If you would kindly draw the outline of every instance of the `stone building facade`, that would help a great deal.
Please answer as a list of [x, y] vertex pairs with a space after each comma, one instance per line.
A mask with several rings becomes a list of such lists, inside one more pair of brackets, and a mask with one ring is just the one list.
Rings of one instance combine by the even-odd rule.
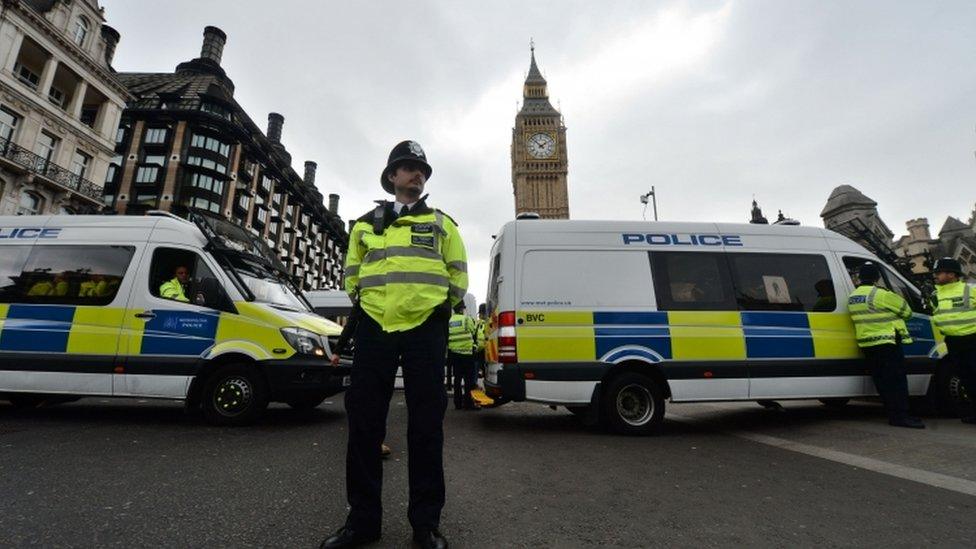
[[966, 277], [976, 281], [976, 207], [967, 224], [954, 216], [948, 216], [938, 233], [936, 238], [932, 238], [927, 218], [912, 219], [906, 223], [909, 233], [896, 241], [894, 246], [897, 254], [909, 260], [913, 272], [920, 274], [930, 274], [933, 261], [941, 257], [951, 257], [958, 260]]
[[96, 0], [3, 0], [0, 4], [0, 215], [82, 213], [98, 211], [102, 204], [102, 184], [114, 153], [115, 130], [129, 95], [125, 87], [119, 82], [111, 65], [119, 34], [105, 23], [104, 15]]
[[528, 212], [538, 213], [542, 218], [557, 219], [569, 219], [567, 178], [568, 166], [565, 124], [561, 114], [550, 103], [545, 79], [539, 70], [535, 59], [533, 45], [529, 71], [523, 87], [523, 105], [516, 116], [512, 136], [511, 154], [512, 162], [512, 176], [516, 215]]
[[339, 195], [331, 195], [328, 208], [315, 184], [316, 162], [305, 162], [303, 176], [292, 169], [292, 158], [281, 141], [284, 117], [271, 112], [265, 134], [234, 99], [235, 86], [220, 64], [227, 36], [217, 27], [206, 27], [200, 57], [180, 64], [173, 73], [121, 73], [117, 75], [132, 96], [114, 138], [115, 152], [105, 180], [105, 205], [122, 214], [141, 214], [149, 210], [164, 210], [182, 216], [195, 211], [230, 220], [264, 239], [306, 289], [340, 289], [342, 276], [342, 259], [349, 239], [337, 212]]
[[895, 240], [894, 235], [878, 214], [877, 203], [850, 185], [841, 185], [833, 190], [821, 214], [826, 228], [843, 234], [863, 245], [884, 260], [900, 268], [904, 274], [909, 275], [919, 284], [926, 283], [930, 280], [932, 262], [941, 257], [952, 257], [959, 261], [967, 278], [976, 281], [976, 207], [967, 223], [949, 215], [935, 238], [931, 236], [928, 218], [913, 219], [906, 222], [907, 234]]

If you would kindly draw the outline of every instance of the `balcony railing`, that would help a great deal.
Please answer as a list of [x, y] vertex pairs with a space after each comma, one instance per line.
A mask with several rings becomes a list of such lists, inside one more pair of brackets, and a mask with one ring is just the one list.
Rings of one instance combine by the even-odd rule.
[[102, 202], [103, 188], [89, 180], [85, 179], [58, 165], [52, 163], [45, 158], [7, 140], [0, 139], [0, 156], [5, 159], [49, 180], [97, 202]]

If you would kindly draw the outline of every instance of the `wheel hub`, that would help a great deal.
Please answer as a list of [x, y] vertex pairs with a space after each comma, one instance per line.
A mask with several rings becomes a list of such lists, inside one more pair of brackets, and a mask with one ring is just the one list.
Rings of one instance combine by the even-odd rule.
[[617, 395], [616, 406], [619, 417], [626, 423], [632, 426], [638, 427], [644, 425], [650, 421], [654, 413], [654, 402], [649, 390], [641, 385], [637, 384], [630, 384], [621, 389]]
[[253, 394], [250, 384], [247, 380], [239, 377], [230, 377], [221, 382], [214, 393], [214, 408], [221, 414], [228, 417], [232, 417], [238, 415], [248, 408], [252, 400]]

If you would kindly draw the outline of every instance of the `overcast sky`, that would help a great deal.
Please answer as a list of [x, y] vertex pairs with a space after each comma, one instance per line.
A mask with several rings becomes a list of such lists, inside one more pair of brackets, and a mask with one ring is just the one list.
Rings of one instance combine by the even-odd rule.
[[222, 65], [236, 84], [236, 98], [260, 127], [266, 127], [268, 111], [284, 114], [283, 140], [300, 174], [307, 158], [319, 162], [317, 183], [323, 194], [339, 193], [342, 218], [358, 217], [384, 196], [377, 179], [391, 147], [404, 138], [422, 143], [435, 172], [427, 186], [431, 203], [457, 218], [468, 249], [472, 292], [483, 301], [491, 236], [514, 215], [510, 158], [511, 132], [529, 61], [528, 40], [535, 39], [537, 60], [567, 125], [570, 213], [575, 219], [642, 219], [639, 195], [656, 186], [661, 220], [747, 221], [753, 195], [772, 219], [778, 209], [808, 225], [823, 226], [818, 214], [834, 186], [850, 183], [878, 202], [881, 215], [897, 235], [905, 233], [905, 220], [928, 216], [935, 234], [948, 214], [967, 220], [976, 201], [976, 63], [976, 2], [851, 2], [721, 1], [665, 2], [523, 1], [365, 2], [186, 0], [151, 1], [103, 0], [107, 22], [123, 35], [113, 64], [118, 71], [163, 72], [199, 55], [203, 27], [216, 25], [228, 34]]

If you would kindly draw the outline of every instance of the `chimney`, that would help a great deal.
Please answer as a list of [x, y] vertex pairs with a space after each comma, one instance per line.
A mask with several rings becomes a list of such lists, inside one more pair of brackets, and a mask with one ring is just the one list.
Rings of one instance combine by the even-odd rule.
[[208, 59], [219, 65], [221, 61], [223, 49], [227, 38], [225, 33], [219, 28], [212, 26], [207, 26], [204, 30], [204, 39], [200, 57], [203, 59]]
[[281, 137], [284, 118], [281, 114], [275, 113], [269, 113], [268, 118], [268, 123], [267, 136], [272, 143], [276, 144], [280, 144]]
[[107, 66], [111, 67], [117, 45], [120, 39], [120, 35], [117, 30], [107, 25], [102, 25], [101, 32], [102, 37], [105, 42], [105, 51], [104, 53]]
[[334, 214], [338, 215], [338, 207], [340, 195], [333, 193], [329, 195], [329, 203], [328, 210]]
[[303, 179], [305, 184], [310, 187], [314, 188], [315, 179], [317, 166], [317, 163], [313, 161], [306, 161], [304, 165], [305, 169]]

